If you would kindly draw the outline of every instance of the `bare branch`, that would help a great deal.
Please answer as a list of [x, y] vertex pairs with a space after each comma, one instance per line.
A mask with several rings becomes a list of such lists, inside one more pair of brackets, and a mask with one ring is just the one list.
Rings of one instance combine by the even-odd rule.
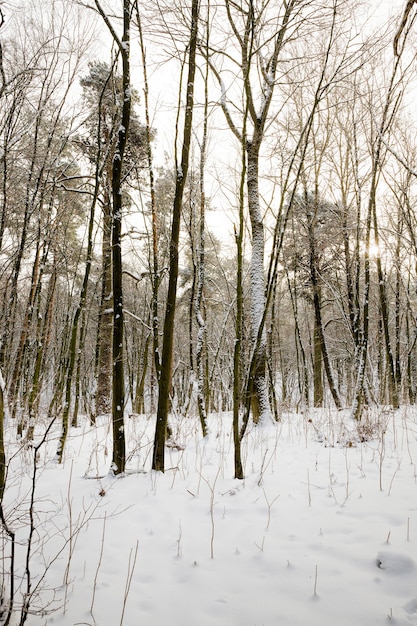
[[406, 5], [400, 25], [395, 35], [393, 43], [394, 53], [395, 56], [399, 56], [401, 54], [398, 50], [399, 40], [406, 26], [408, 18], [412, 9], [414, 4], [416, 4], [416, 0], [408, 0]]

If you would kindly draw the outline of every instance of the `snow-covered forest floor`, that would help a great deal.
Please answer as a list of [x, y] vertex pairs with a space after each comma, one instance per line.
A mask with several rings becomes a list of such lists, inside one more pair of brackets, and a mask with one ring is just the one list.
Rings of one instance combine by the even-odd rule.
[[[10, 465], [4, 504], [8, 528], [16, 533], [14, 625], [19, 623], [22, 596], [27, 590], [27, 575], [30, 570], [30, 605], [29, 626], [53, 625], [146, 626], [299, 626], [417, 624], [417, 411], [408, 407], [398, 411], [374, 412], [360, 434], [346, 413], [322, 410], [303, 414], [283, 414], [281, 423], [249, 428], [242, 445], [246, 476], [243, 482], [233, 479], [233, 446], [230, 414], [210, 415], [210, 435], [203, 440], [198, 420], [187, 416], [173, 423], [173, 439], [167, 451], [166, 474], [150, 471], [155, 420], [136, 415], [126, 420], [129, 459], [127, 476], [115, 478], [109, 474], [111, 455], [111, 430], [107, 419], [102, 418], [94, 428], [84, 419], [69, 434], [62, 465], [56, 465], [55, 456], [59, 430], [52, 428], [45, 444], [37, 449], [47, 425], [38, 424], [34, 448], [19, 448], [7, 430]], [[10, 565], [10, 539], [2, 531], [1, 562], [7, 600]], [[29, 513], [32, 494], [34, 498], [32, 536]]]

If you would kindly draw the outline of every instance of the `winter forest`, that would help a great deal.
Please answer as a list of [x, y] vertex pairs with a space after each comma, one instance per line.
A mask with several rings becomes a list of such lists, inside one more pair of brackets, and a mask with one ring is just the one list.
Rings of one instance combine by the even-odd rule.
[[[205, 0], [0, 0], [0, 624], [196, 626], [266, 626], [417, 624], [417, 114], [417, 0]], [[364, 606], [346, 599], [346, 590], [367, 596]], [[363, 565], [364, 553], [375, 542], [375, 549]], [[351, 568], [340, 574], [338, 557]], [[324, 546], [327, 527], [335, 542]], [[303, 535], [315, 528], [311, 544]]]

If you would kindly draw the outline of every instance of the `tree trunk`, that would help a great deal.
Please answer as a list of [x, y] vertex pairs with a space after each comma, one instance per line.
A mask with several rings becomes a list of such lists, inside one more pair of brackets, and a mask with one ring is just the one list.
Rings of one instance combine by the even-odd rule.
[[[21, 332], [13, 370], [9, 388], [9, 398], [11, 406], [11, 414], [13, 419], [16, 415], [16, 410], [18, 402], [18, 392], [23, 363], [27, 346], [29, 332], [33, 317], [35, 298], [39, 277], [40, 260], [41, 256], [40, 242], [38, 240], [36, 248], [35, 257], [32, 268], [31, 285]], [[20, 424], [22, 430], [22, 425]]]
[[251, 403], [254, 423], [261, 421], [270, 415], [270, 410], [266, 366], [266, 349], [267, 345], [265, 328], [263, 327], [260, 338], [258, 335], [263, 317], [265, 305], [264, 254], [264, 226], [259, 201], [259, 177], [258, 172], [259, 148], [256, 143], [248, 142], [247, 157], [247, 183], [248, 203], [252, 234], [252, 253], [250, 267], [251, 293], [251, 334], [253, 350], [253, 358], [255, 363], [250, 384], [253, 392], [251, 396]]
[[373, 197], [376, 192], [376, 169], [374, 168], [365, 226], [365, 232], [364, 273], [363, 298], [362, 319], [362, 323], [359, 335], [357, 358], [357, 372], [354, 399], [352, 409], [352, 417], [356, 420], [360, 420], [363, 412], [365, 397], [365, 378], [366, 366], [368, 355], [369, 327], [369, 307], [370, 285], [370, 261], [369, 256], [372, 209]]
[[55, 291], [57, 279], [57, 268], [55, 258], [49, 282], [41, 337], [37, 342], [37, 346], [34, 370], [28, 401], [28, 413], [30, 422], [37, 417], [39, 401], [42, 383], [43, 369], [45, 362], [45, 355], [50, 342], [50, 333], [52, 321], [52, 315], [55, 296]]
[[102, 262], [102, 284], [99, 313], [99, 317], [97, 339], [98, 345], [97, 349], [98, 353], [97, 364], [97, 382], [95, 406], [95, 416], [109, 414], [111, 413], [111, 391], [112, 369], [112, 332], [113, 310], [112, 277], [112, 248], [111, 244], [112, 222], [110, 199], [106, 191], [106, 195], [103, 207]]
[[[159, 382], [161, 365], [159, 346], [159, 288], [161, 280], [159, 265], [159, 233], [154, 170], [152, 148], [152, 138], [148, 96], [149, 92], [146, 57], [146, 53], [141, 22], [138, 0], [135, 0], [135, 6], [142, 61], [142, 67], [144, 83], [144, 100], [146, 127], [147, 155], [150, 193], [150, 201], [152, 221], [152, 257], [149, 263], [151, 269], [152, 285], [152, 322], [153, 356], [154, 362], [152, 369], [154, 368], [157, 382]], [[153, 409], [153, 382], [152, 380], [151, 397], [151, 412]]]
[[[206, 394], [207, 386], [205, 383], [207, 379], [204, 358], [204, 348], [206, 341], [206, 324], [203, 298], [205, 279], [205, 211], [206, 207], [205, 184], [205, 177], [204, 179], [206, 160], [207, 132], [208, 102], [208, 63], [206, 63], [204, 79], [204, 111], [203, 134], [201, 142], [199, 177], [199, 200], [200, 204], [199, 227], [199, 236], [197, 262], [197, 279], [195, 301], [195, 312], [198, 329], [196, 344], [197, 397], [197, 401], [202, 431], [204, 437], [208, 434], [207, 417], [207, 398]], [[208, 27], [207, 25], [206, 40], [206, 45], [208, 48]]]
[[316, 408], [323, 406], [324, 396], [323, 385], [322, 360], [321, 337], [316, 313], [314, 311], [313, 347], [313, 403]]
[[238, 229], [235, 229], [236, 252], [237, 258], [236, 285], [236, 307], [235, 336], [233, 362], [233, 431], [234, 453], [234, 476], [238, 479], [244, 479], [244, 473], [241, 455], [241, 437], [239, 419], [242, 402], [242, 382], [241, 367], [242, 353], [243, 331], [243, 248], [244, 226], [244, 188], [246, 172], [245, 158], [242, 154], [242, 168], [239, 195], [239, 218]]
[[122, 176], [124, 155], [127, 144], [131, 107], [130, 64], [130, 16], [131, 4], [129, 0], [123, 0], [123, 35], [119, 46], [119, 50], [122, 60], [123, 98], [122, 116], [113, 163], [112, 182], [113, 217], [112, 228], [112, 271], [113, 293], [113, 332], [112, 353], [113, 357], [112, 400], [113, 446], [112, 470], [114, 474], [124, 473], [126, 463], [124, 420], [125, 391], [123, 342], [124, 326], [123, 302], [122, 267], [122, 240], [121, 236], [122, 226]]
[[373, 205], [373, 221], [375, 242], [377, 251], [376, 261], [380, 304], [381, 318], [383, 329], [385, 344], [389, 390], [390, 403], [396, 410], [399, 406], [398, 392], [393, 353], [389, 329], [388, 310], [388, 303], [386, 291], [385, 277], [382, 268], [381, 253], [380, 249], [379, 234], [376, 207], [376, 202]]
[[168, 421], [169, 401], [171, 385], [175, 314], [178, 272], [179, 238], [182, 203], [183, 195], [188, 171], [190, 146], [191, 142], [196, 58], [199, 6], [198, 0], [192, 0], [191, 30], [188, 51], [188, 74], [181, 163], [177, 165], [175, 194], [174, 199], [170, 246], [170, 258], [168, 290], [164, 322], [162, 355], [154, 445], [152, 466], [154, 470], [165, 472], [165, 444]]
[[[331, 368], [329, 355], [323, 328], [321, 296], [321, 288], [317, 257], [315, 229], [317, 213], [317, 205], [311, 210], [308, 198], [306, 194], [305, 206], [306, 204], [310, 259], [309, 263], [310, 269], [310, 279], [312, 287], [313, 297], [314, 315], [315, 319], [314, 332], [314, 395], [315, 406], [322, 406], [323, 400], [323, 390], [321, 378], [321, 366], [318, 366], [318, 362], [322, 359], [329, 387], [335, 404], [338, 409], [342, 408], [341, 402], [339, 396]], [[316, 383], [318, 387], [316, 392]]]
[[79, 322], [86, 305], [87, 295], [93, 255], [93, 236], [95, 217], [95, 209], [97, 197], [98, 187], [96, 182], [96, 188], [94, 196], [91, 203], [88, 227], [86, 259], [83, 280], [80, 292], [79, 301], [71, 325], [67, 361], [65, 369], [65, 394], [62, 418], [62, 428], [57, 451], [57, 460], [61, 464], [69, 426], [69, 418], [71, 407], [73, 378], [76, 360]]
[[5, 385], [1, 370], [0, 371], [0, 508], [2, 502], [4, 493], [6, 477], [6, 464], [5, 443], [4, 439], [5, 425]]
[[307, 408], [309, 405], [309, 379], [307, 361], [306, 355], [302, 340], [300, 327], [298, 307], [298, 302], [296, 293], [296, 289], [292, 287], [287, 267], [285, 267], [288, 288], [290, 296], [294, 319], [295, 330], [294, 328], [297, 359], [297, 365], [299, 384], [300, 398]]

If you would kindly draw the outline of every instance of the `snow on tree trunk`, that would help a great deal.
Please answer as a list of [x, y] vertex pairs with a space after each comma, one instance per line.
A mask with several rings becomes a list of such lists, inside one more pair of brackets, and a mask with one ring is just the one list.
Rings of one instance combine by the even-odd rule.
[[261, 336], [258, 338], [260, 326], [263, 318], [265, 303], [264, 252], [264, 227], [259, 200], [258, 165], [258, 145], [248, 143], [247, 155], [248, 159], [247, 174], [247, 180], [248, 202], [252, 233], [252, 251], [250, 269], [251, 297], [251, 338], [256, 363], [251, 386], [253, 390], [252, 407], [254, 422], [262, 421], [270, 415], [270, 408], [266, 370], [266, 335], [265, 328], [262, 329]]

